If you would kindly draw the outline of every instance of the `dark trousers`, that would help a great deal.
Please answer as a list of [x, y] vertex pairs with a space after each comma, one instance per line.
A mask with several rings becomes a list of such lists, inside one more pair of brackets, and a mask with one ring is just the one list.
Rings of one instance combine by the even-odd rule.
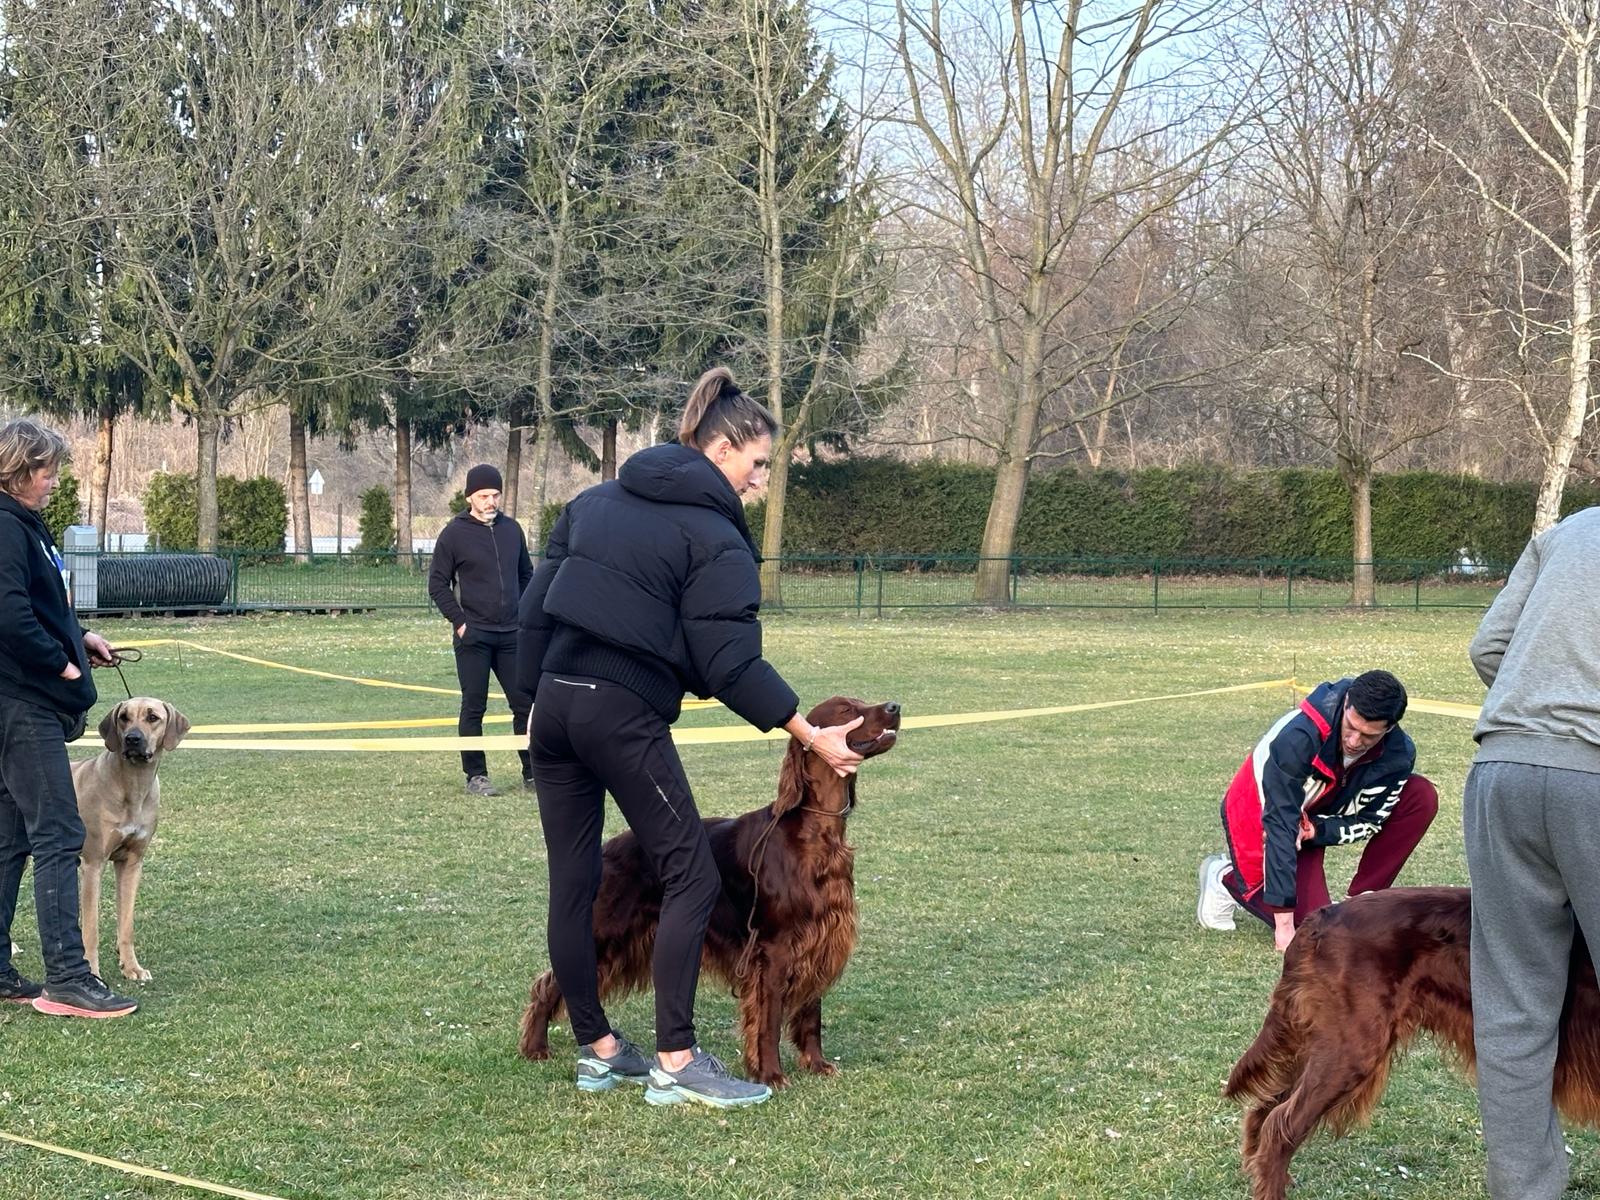
[[610, 791], [664, 887], [653, 957], [657, 1049], [664, 1052], [694, 1047], [693, 1009], [706, 926], [721, 889], [720, 875], [666, 721], [637, 695], [622, 686], [587, 677], [546, 673], [539, 682], [532, 728], [533, 770], [550, 871], [548, 939], [552, 967], [569, 1011], [573, 1032], [580, 1044], [592, 1043], [612, 1030], [598, 996], [593, 910], [601, 879], [601, 844], [604, 793]]
[[[1414, 774], [1407, 779], [1392, 811], [1377, 833], [1367, 842], [1348, 890], [1349, 896], [1390, 888], [1437, 813], [1437, 790], [1427, 778]], [[1299, 926], [1307, 916], [1331, 902], [1324, 869], [1324, 846], [1302, 848], [1297, 855], [1295, 926]], [[1237, 903], [1270, 926], [1274, 925], [1274, 913], [1263, 905], [1259, 889], [1248, 900], [1240, 894], [1241, 885], [1236, 873], [1230, 870], [1222, 879]]]
[[[517, 636], [515, 631], [496, 632], [476, 630], [469, 625], [464, 637], [453, 637], [456, 666], [462, 697], [458, 723], [458, 736], [481, 737], [488, 700], [488, 687], [491, 670], [500, 684], [513, 715], [513, 732], [519, 736], [527, 733], [531, 698], [518, 684], [516, 656]], [[469, 777], [488, 774], [483, 750], [461, 750], [461, 762], [464, 773]], [[529, 753], [519, 749], [523, 778], [530, 777]]]
[[35, 903], [46, 983], [64, 983], [88, 975], [79, 918], [79, 860], [85, 835], [76, 802], [61, 720], [55, 712], [15, 698], [0, 697], [0, 963], [9, 963], [11, 927], [26, 859], [33, 856]]

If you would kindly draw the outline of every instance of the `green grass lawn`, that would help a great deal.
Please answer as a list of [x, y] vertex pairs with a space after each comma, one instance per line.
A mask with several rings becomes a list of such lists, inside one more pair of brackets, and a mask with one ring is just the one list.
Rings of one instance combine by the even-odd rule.
[[[140, 892], [139, 954], [155, 975], [134, 1018], [104, 1023], [53, 1021], [19, 1008], [0, 1014], [0, 1130], [290, 1199], [570, 1197], [1227, 1197], [1247, 1194], [1237, 1168], [1238, 1111], [1218, 1098], [1228, 1068], [1256, 1032], [1279, 964], [1264, 926], [1210, 934], [1194, 925], [1195, 864], [1220, 844], [1219, 796], [1244, 754], [1291, 698], [1280, 689], [1041, 719], [908, 732], [894, 752], [866, 766], [853, 820], [862, 936], [852, 964], [825, 1004], [825, 1046], [844, 1071], [831, 1081], [802, 1077], [766, 1106], [734, 1114], [647, 1107], [636, 1090], [584, 1097], [572, 1087], [571, 1037], [558, 1029], [554, 1062], [529, 1065], [514, 1054], [525, 986], [544, 965], [545, 863], [531, 795], [468, 800], [454, 755], [179, 751], [163, 765], [163, 818]], [[766, 622], [768, 655], [809, 703], [835, 691], [903, 702], [908, 716], [1076, 703], [1294, 676], [1308, 682], [1380, 664], [1396, 671], [1419, 697], [1477, 702], [1482, 692], [1464, 657], [1477, 612], [1269, 614], [1058, 612], [853, 620], [801, 615]], [[1399, 1069], [1373, 1126], [1339, 1143], [1319, 1137], [1296, 1160], [1299, 1197], [1481, 1198], [1482, 1153], [1473, 1092], [1425, 1045]], [[101, 623], [112, 642], [171, 635], [328, 671], [452, 687], [453, 661], [441, 620], [393, 615]], [[363, 688], [162, 646], [127, 671], [135, 691], [168, 698], [198, 723], [451, 716], [450, 697]], [[1458, 799], [1471, 753], [1469, 722], [1421, 714], [1406, 720], [1444, 803], [1404, 882], [1464, 883]], [[0, 1195], [24, 1200], [198, 1195], [0, 1142]], [[781, 747], [753, 741], [683, 751], [703, 813], [737, 813], [772, 798]], [[703, 1043], [735, 1059], [732, 1000], [708, 984], [698, 1008]], [[1575, 1184], [1600, 1188], [1600, 1140], [1575, 1135]], [[618, 1024], [648, 1045], [653, 1008], [647, 995], [613, 1008]], [[39, 965], [28, 879], [16, 927], [24, 972]], [[102, 673], [95, 719], [122, 692], [115, 673]], [[498, 781], [516, 783], [510, 753], [490, 757]], [[107, 883], [104, 959], [116, 984]], [[1356, 854], [1333, 851], [1329, 866], [1347, 880]], [[686, 724], [733, 720], [715, 711], [685, 716]]]

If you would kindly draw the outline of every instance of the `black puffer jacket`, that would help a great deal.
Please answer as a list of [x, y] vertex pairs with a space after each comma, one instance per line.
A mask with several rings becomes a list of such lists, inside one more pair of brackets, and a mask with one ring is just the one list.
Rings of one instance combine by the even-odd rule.
[[[0, 492], [0, 694], [34, 703], [73, 719], [90, 710], [97, 698], [81, 628], [69, 603], [50, 532], [38, 514]], [[59, 674], [71, 661], [82, 671], [78, 680], [64, 680]]]
[[786, 723], [799, 707], [795, 693], [762, 657], [756, 553], [737, 494], [719, 470], [697, 449], [669, 443], [634, 454], [622, 467], [618, 479], [590, 488], [571, 501], [554, 527], [545, 555], [523, 595], [519, 611], [519, 673], [523, 687], [535, 690], [541, 670], [585, 674], [619, 683], [640, 695], [669, 722], [678, 716], [684, 691], [716, 699], [763, 731]]

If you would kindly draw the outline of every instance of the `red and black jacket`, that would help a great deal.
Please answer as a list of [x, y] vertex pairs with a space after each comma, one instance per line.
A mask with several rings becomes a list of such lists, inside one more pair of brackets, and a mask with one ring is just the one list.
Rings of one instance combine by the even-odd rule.
[[1376, 834], [1397, 804], [1401, 789], [1415, 768], [1415, 746], [1407, 734], [1396, 725], [1356, 763], [1344, 768], [1340, 737], [1341, 719], [1352, 678], [1322, 683], [1264, 734], [1233, 780], [1222, 803], [1222, 816], [1233, 864], [1248, 896], [1259, 892], [1262, 903], [1271, 909], [1292, 910], [1296, 899], [1297, 836], [1302, 812], [1315, 830], [1304, 847], [1359, 843]]

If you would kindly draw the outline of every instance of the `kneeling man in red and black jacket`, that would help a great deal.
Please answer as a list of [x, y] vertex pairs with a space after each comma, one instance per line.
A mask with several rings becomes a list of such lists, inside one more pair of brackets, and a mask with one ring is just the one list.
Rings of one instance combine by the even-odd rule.
[[1326, 846], [1367, 843], [1349, 888], [1349, 895], [1389, 888], [1437, 813], [1437, 790], [1415, 771], [1415, 746], [1398, 724], [1408, 704], [1405, 688], [1391, 672], [1374, 669], [1354, 678], [1322, 683], [1265, 733], [1232, 781], [1221, 806], [1228, 853], [1209, 856], [1201, 865], [1198, 920], [1206, 928], [1234, 929], [1233, 907], [1242, 907], [1274, 929], [1276, 948], [1285, 951], [1304, 917], [1331, 902], [1322, 863]]

